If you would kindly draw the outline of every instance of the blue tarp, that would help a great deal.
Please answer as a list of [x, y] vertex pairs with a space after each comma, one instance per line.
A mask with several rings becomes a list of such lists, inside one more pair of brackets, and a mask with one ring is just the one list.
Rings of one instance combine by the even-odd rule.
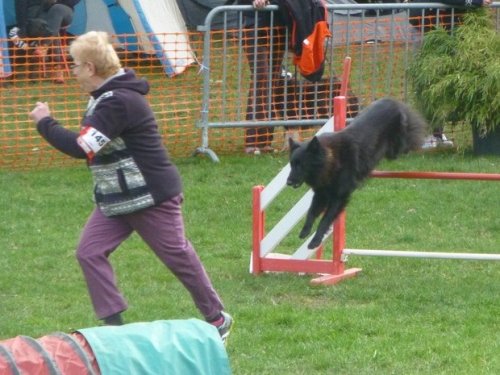
[[164, 320], [140, 323], [133, 323], [121, 326], [106, 326], [82, 329], [78, 331], [85, 337], [92, 349], [102, 375], [115, 375], [119, 374], [136, 375], [182, 374], [197, 375], [231, 375], [227, 353], [217, 330], [214, 326], [198, 319], [187, 320]]
[[[11, 73], [11, 69], [8, 50], [8, 43], [6, 39], [6, 22], [4, 16], [4, 12], [1, 12], [0, 17], [0, 38], [2, 41], [0, 44], [0, 51], [1, 55], [0, 64], [0, 78], [8, 77]], [[1, 0], [3, 7], [3, 0]]]
[[0, 3], [2, 3], [3, 14], [1, 15], [4, 17], [5, 25], [10, 26], [8, 25], [12, 25], [16, 23], [15, 10], [14, 6], [15, 0], [0, 0]]

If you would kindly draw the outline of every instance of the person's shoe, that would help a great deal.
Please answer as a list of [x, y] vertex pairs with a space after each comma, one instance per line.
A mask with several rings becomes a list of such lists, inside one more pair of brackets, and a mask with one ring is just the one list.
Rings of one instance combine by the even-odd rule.
[[436, 148], [440, 140], [439, 138], [432, 135], [425, 139], [423, 146], [422, 144], [422, 149], [425, 149]]
[[20, 30], [18, 27], [13, 27], [9, 32], [9, 39], [11, 39], [15, 47], [23, 49], [26, 49], [27, 47], [27, 43], [22, 40], [19, 36], [18, 34]]
[[214, 324], [218, 330], [224, 345], [227, 345], [227, 341], [230, 334], [234, 321], [231, 315], [223, 311], [221, 313], [223, 319], [221, 324], [217, 325]]
[[453, 143], [452, 141], [447, 139], [447, 137], [443, 134], [439, 136], [432, 135], [427, 138], [422, 146], [423, 149], [428, 149], [442, 147], [453, 147]]
[[445, 134], [442, 134], [441, 137], [441, 143], [440, 145], [444, 147], [453, 147], [453, 142], [446, 137]]
[[259, 155], [261, 153], [259, 149], [260, 148], [254, 147], [245, 147], [245, 153], [248, 154], [255, 155]]
[[124, 324], [123, 317], [122, 319], [121, 313], [116, 313], [114, 314], [109, 316], [102, 319], [104, 325], [109, 326], [120, 326]]

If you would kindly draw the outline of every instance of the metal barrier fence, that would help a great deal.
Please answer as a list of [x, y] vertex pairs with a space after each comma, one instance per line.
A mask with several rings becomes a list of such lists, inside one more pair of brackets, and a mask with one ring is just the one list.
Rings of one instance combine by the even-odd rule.
[[[268, 82], [271, 77], [267, 75], [264, 84], [267, 88], [261, 105], [266, 109], [259, 113], [247, 110], [247, 102], [252, 80], [243, 41], [251, 40], [257, 32], [273, 32], [273, 28], [244, 30], [242, 11], [249, 11], [255, 18], [255, 12], [251, 6], [218, 7], [209, 14], [203, 27], [189, 33], [122, 35], [112, 36], [126, 42], [119, 51], [124, 66], [134, 69], [151, 84], [149, 99], [158, 121], [161, 133], [172, 157], [185, 157], [197, 153], [207, 154], [216, 161], [218, 155], [242, 152], [245, 146], [245, 128], [261, 129], [266, 132], [262, 137], [273, 135], [272, 146], [280, 150], [287, 135], [298, 133], [303, 139], [311, 136], [317, 127], [332, 115], [332, 99], [338, 86], [336, 76], [341, 73], [344, 56], [352, 57], [351, 102], [354, 115], [358, 104], [362, 107], [376, 98], [389, 95], [406, 100], [409, 96], [405, 70], [424, 33], [424, 29], [410, 26], [409, 9], [417, 9], [417, 15], [427, 9], [456, 12], [447, 6], [435, 4], [377, 4], [327, 5], [333, 37], [328, 45], [326, 67], [323, 81], [318, 84], [310, 84], [295, 73], [290, 53], [285, 60], [272, 93]], [[65, 84], [54, 84], [51, 76], [52, 66], [44, 63], [29, 50], [16, 51], [9, 39], [0, 39], [0, 51], [3, 58], [0, 62], [0, 170], [31, 169], [81, 163], [55, 151], [40, 138], [28, 115], [36, 101], [48, 101], [54, 116], [65, 126], [77, 131], [88, 100], [66, 69]], [[195, 62], [173, 78], [167, 75], [158, 57], [133, 44], [143, 39], [170, 39], [169, 52], [174, 62], [190, 53]], [[455, 17], [437, 17], [437, 22], [448, 24], [453, 28]], [[1, 74], [9, 56], [13, 74], [6, 76]], [[492, 5], [498, 28], [500, 16], [500, 1]], [[271, 98], [278, 104], [271, 117], [269, 107]], [[72, 35], [65, 35], [60, 41], [67, 46], [71, 41]], [[220, 28], [212, 28], [213, 19], [218, 19]], [[287, 33], [281, 47], [287, 50]], [[276, 12], [276, 7], [269, 7], [264, 12]], [[272, 49], [274, 45], [264, 44], [266, 48]]]
[[[219, 161], [216, 153], [210, 146], [210, 135], [228, 128], [239, 128], [245, 132], [243, 143], [238, 147], [250, 146], [249, 151], [257, 149], [265, 150], [270, 145], [276, 147], [282, 144], [286, 147], [286, 139], [291, 136], [310, 136], [314, 126], [321, 125], [333, 115], [333, 99], [338, 89], [338, 73], [345, 55], [352, 57], [352, 71], [348, 110], [353, 117], [359, 108], [382, 96], [391, 96], [409, 101], [409, 96], [406, 69], [427, 30], [435, 26], [442, 26], [452, 31], [460, 21], [460, 14], [465, 10], [434, 3], [395, 3], [391, 4], [359, 4], [327, 5], [329, 25], [333, 36], [327, 41], [325, 74], [319, 83], [308, 82], [297, 73], [292, 61], [293, 52], [289, 48], [290, 36], [286, 28], [280, 27], [277, 18], [278, 6], [269, 6], [257, 12], [252, 6], [224, 6], [213, 9], [208, 15], [204, 26], [199, 29], [204, 32], [203, 75], [203, 95], [201, 117], [198, 125], [202, 131], [202, 144], [195, 152], [210, 155], [213, 161]], [[258, 15], [267, 12], [270, 24], [267, 29], [262, 27], [262, 19]], [[261, 54], [269, 55], [267, 64], [272, 68], [266, 70], [262, 67]], [[500, 3], [495, 3], [497, 23], [498, 28]], [[215, 22], [223, 28], [214, 34], [212, 26]], [[282, 125], [286, 130], [277, 134], [275, 128]], [[283, 58], [277, 55], [279, 50], [283, 50]]]

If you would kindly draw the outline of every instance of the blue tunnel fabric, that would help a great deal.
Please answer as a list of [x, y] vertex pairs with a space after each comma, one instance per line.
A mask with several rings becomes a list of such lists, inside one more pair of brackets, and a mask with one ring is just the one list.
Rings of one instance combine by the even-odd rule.
[[198, 319], [187, 320], [161, 320], [152, 322], [134, 323], [121, 326], [108, 326], [88, 328], [78, 330], [88, 342], [94, 353], [102, 375], [115, 375], [119, 374], [138, 375], [186, 374], [193, 375], [231, 375], [227, 353], [217, 330], [214, 326]]

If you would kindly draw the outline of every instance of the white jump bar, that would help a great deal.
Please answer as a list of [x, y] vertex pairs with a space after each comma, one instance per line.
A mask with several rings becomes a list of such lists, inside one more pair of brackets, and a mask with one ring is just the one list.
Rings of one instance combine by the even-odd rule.
[[500, 260], [500, 254], [462, 253], [431, 252], [411, 251], [378, 250], [350, 249], [344, 249], [342, 254], [349, 255], [372, 256], [403, 257], [424, 258], [458, 259], [477, 260]]

